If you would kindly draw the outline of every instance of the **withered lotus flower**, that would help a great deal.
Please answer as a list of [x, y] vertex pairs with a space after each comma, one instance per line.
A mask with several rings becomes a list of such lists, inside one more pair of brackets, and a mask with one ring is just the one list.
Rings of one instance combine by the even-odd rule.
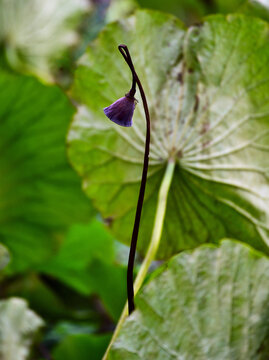
[[127, 277], [127, 288], [129, 315], [135, 309], [134, 298], [133, 273], [134, 264], [139, 228], [142, 209], [146, 184], [148, 167], [150, 142], [150, 117], [146, 97], [142, 85], [136, 72], [127, 46], [121, 43], [118, 48], [129, 67], [132, 74], [132, 86], [129, 92], [123, 97], [119, 99], [109, 106], [104, 109], [105, 115], [113, 122], [121, 126], [128, 127], [132, 127], [132, 118], [137, 101], [134, 96], [136, 92], [136, 84], [138, 86], [143, 104], [146, 120], [146, 132], [145, 147], [143, 168], [139, 194], [135, 217], [128, 262]]
[[132, 119], [135, 107], [137, 100], [133, 97], [128, 94], [125, 95], [125, 96], [119, 99], [106, 108], [104, 108], [104, 112], [107, 117], [112, 121], [117, 124], [124, 127], [131, 127], [132, 125]]

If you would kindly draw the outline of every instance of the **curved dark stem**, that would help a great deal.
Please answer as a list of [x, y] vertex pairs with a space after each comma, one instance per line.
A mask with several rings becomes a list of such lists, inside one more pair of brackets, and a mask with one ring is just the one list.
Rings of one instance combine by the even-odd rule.
[[135, 219], [132, 236], [130, 249], [129, 256], [127, 274], [127, 285], [128, 305], [129, 313], [130, 315], [135, 308], [134, 301], [133, 273], [133, 272], [136, 249], [138, 235], [141, 215], [143, 203], [146, 184], [148, 167], [149, 158], [150, 138], [150, 117], [146, 97], [141, 83], [138, 77], [133, 64], [127, 45], [119, 45], [118, 48], [121, 53], [122, 54], [132, 73], [133, 79], [132, 87], [129, 93], [130, 96], [134, 96], [135, 92], [135, 87], [137, 83], [140, 92], [143, 104], [146, 120], [146, 138], [145, 143], [144, 162], [139, 195], [137, 205]]
[[136, 82], [137, 84], [136, 78], [138, 78], [132, 61], [131, 56], [129, 52], [128, 48], [126, 45], [122, 44], [123, 45], [119, 45], [118, 48], [124, 58], [130, 69], [132, 73], [132, 86], [127, 96], [134, 97], [136, 90]]

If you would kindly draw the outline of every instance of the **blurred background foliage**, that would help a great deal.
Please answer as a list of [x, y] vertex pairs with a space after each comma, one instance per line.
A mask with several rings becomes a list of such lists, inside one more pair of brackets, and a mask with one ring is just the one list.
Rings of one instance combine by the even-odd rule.
[[[66, 94], [71, 84], [76, 61], [85, 50], [89, 42], [93, 40], [108, 22], [117, 20], [130, 14], [137, 8], [149, 8], [171, 13], [177, 16], [188, 26], [200, 22], [204, 16], [215, 13], [228, 13], [239, 12], [269, 20], [269, 2], [264, 0], [66, 0], [0, 0], [0, 188], [0, 341], [0, 360], [22, 360], [27, 358], [31, 343], [35, 340], [31, 350], [30, 359], [82, 360], [87, 359], [101, 359], [126, 298], [125, 277], [128, 249], [110, 235], [106, 225], [95, 211], [81, 189], [80, 180], [69, 164], [66, 154], [66, 134], [75, 109]], [[16, 350], [12, 350], [14, 357], [9, 356], [11, 349], [6, 349], [3, 344], [9, 344], [7, 328], [12, 329], [12, 336], [18, 338]], [[23, 320], [20, 327], [7, 323], [15, 321], [16, 315], [27, 322], [26, 334]], [[34, 339], [33, 334], [38, 328], [39, 332]]]

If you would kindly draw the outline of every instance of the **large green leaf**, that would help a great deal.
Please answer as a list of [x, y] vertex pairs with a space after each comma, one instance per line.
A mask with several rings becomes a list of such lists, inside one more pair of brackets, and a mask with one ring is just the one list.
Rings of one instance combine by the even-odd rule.
[[0, 170], [1, 174], [0, 183], [0, 239], [10, 250], [12, 259], [11, 264], [13, 270], [21, 270], [45, 261], [53, 253], [58, 242], [57, 237], [73, 222], [87, 220], [91, 213], [91, 207], [80, 189], [79, 180], [68, 164], [66, 157], [65, 138], [70, 119], [73, 113], [73, 108], [68, 100], [58, 87], [41, 85], [37, 80], [24, 76], [17, 76], [1, 72], [0, 77]]
[[268, 25], [260, 20], [242, 16], [214, 16], [207, 18], [201, 27], [192, 27], [186, 32], [174, 17], [151, 11], [140, 11], [125, 21], [109, 25], [82, 58], [76, 74], [73, 95], [80, 104], [69, 133], [69, 156], [77, 171], [83, 178], [83, 185], [86, 192], [105, 217], [109, 217], [112, 231], [125, 243], [130, 240], [142, 168], [145, 125], [141, 98], [137, 93], [139, 103], [135, 112], [133, 128], [121, 129], [103, 115], [103, 108], [125, 94], [130, 86], [131, 77], [128, 69], [117, 50], [117, 44], [127, 43], [148, 98], [152, 122], [151, 153], [148, 179], [138, 247], [144, 253], [150, 238], [159, 187], [168, 159], [172, 159], [177, 163], [169, 195], [163, 234], [158, 256], [164, 258], [183, 249], [190, 248], [205, 242], [212, 242], [225, 236], [233, 237], [251, 244], [258, 249], [268, 252], [269, 206], [268, 157], [269, 121], [269, 103], [267, 97], [269, 90], [269, 58]]
[[209, 245], [205, 245], [192, 252], [184, 252], [172, 258], [162, 271], [158, 270], [155, 278], [146, 285], [136, 299], [137, 309], [125, 322], [122, 329], [111, 350], [109, 359], [118, 360], [122, 359], [127, 360], [169, 360], [175, 359], [190, 360], [248, 360], [268, 359], [269, 321], [269, 260], [245, 245], [229, 240], [224, 240], [218, 249]]
[[28, 307], [26, 302], [19, 298], [12, 298], [0, 301], [0, 356], [1, 360], [23, 360], [27, 358], [29, 354], [29, 348], [32, 342], [33, 335], [43, 324], [43, 320], [32, 311]]

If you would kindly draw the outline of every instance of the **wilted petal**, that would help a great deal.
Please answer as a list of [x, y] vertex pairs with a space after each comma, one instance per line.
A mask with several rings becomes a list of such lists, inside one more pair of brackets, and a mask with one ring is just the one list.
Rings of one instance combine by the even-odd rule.
[[109, 106], [105, 108], [104, 107], [104, 112], [107, 117], [112, 121], [121, 126], [128, 127], [132, 126], [132, 119], [135, 107], [136, 102], [135, 98], [124, 96]]

